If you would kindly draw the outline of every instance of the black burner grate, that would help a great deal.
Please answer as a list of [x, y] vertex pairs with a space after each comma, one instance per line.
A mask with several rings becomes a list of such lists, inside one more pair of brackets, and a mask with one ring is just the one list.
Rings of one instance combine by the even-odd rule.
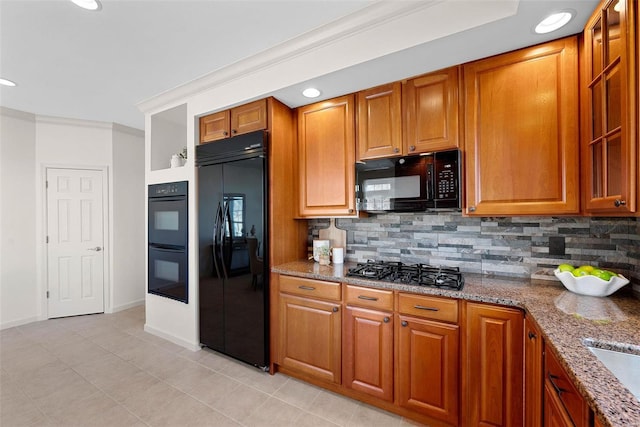
[[390, 262], [369, 260], [365, 263], [358, 263], [355, 267], [348, 270], [347, 276], [354, 277], [359, 277], [365, 279], [391, 282], [422, 286], [427, 286], [457, 290], [461, 290], [464, 285], [464, 279], [458, 267], [437, 267], [424, 264], [407, 265], [400, 262]]

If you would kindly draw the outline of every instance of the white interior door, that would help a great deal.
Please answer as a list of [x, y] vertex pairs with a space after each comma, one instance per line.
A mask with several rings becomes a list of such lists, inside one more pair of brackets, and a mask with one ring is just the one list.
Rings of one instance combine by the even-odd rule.
[[104, 312], [104, 261], [103, 170], [60, 169], [50, 168], [47, 171], [47, 236], [48, 318]]

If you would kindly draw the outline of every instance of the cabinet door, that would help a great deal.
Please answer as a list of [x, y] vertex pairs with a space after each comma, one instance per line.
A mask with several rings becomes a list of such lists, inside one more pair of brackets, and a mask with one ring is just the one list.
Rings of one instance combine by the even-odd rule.
[[579, 213], [578, 88], [578, 70], [577, 39], [572, 37], [474, 62], [464, 65], [465, 93], [465, 127], [466, 213], [470, 215], [538, 215]]
[[393, 401], [393, 314], [384, 312], [354, 307], [347, 307], [345, 311], [343, 344], [343, 380], [346, 387], [389, 401]]
[[200, 144], [215, 141], [229, 137], [230, 125], [230, 121], [229, 110], [214, 113], [200, 118]]
[[279, 309], [280, 326], [279, 337], [279, 364], [284, 367], [296, 370], [302, 373], [330, 382], [340, 384], [341, 380], [341, 313], [339, 304], [284, 294], [280, 294]]
[[300, 178], [300, 216], [342, 216], [355, 214], [355, 128], [354, 95], [349, 95], [298, 108], [298, 133]]
[[635, 126], [637, 94], [637, 68], [633, 32], [637, 2], [632, 0], [608, 0], [601, 3], [585, 26], [582, 77], [582, 112], [583, 134], [582, 153], [585, 189], [585, 211], [597, 213], [623, 213], [636, 212], [637, 206], [635, 183], [637, 172], [637, 123]]
[[358, 160], [370, 159], [398, 155], [402, 154], [401, 82], [393, 83], [362, 91], [357, 94], [358, 124], [357, 144], [358, 148]]
[[405, 154], [409, 154], [459, 148], [459, 89], [458, 66], [435, 72], [409, 80], [404, 85], [403, 98], [405, 121], [405, 139], [404, 148]]
[[524, 334], [525, 348], [525, 366], [524, 370], [525, 374], [525, 427], [542, 427], [542, 404], [544, 379], [543, 372], [543, 345], [542, 338], [535, 324], [527, 317], [525, 317]]
[[238, 135], [268, 128], [267, 127], [267, 106], [266, 99], [260, 100], [231, 109], [230, 113], [231, 121], [231, 132], [232, 136]]
[[468, 426], [523, 426], [523, 314], [520, 310], [477, 303], [466, 303], [465, 316], [465, 335], [463, 355], [463, 396], [462, 407], [465, 411], [463, 425]]
[[452, 425], [458, 425], [459, 413], [459, 326], [399, 315], [397, 331], [398, 335], [398, 404], [406, 408], [443, 421]]
[[574, 427], [574, 425], [567, 413], [562, 406], [551, 386], [547, 381], [544, 388], [544, 427]]

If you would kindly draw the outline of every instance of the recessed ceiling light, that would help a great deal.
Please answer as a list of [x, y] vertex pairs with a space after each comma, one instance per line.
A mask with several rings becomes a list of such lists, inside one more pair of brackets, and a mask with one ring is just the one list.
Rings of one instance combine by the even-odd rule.
[[99, 1], [97, 0], [71, 0], [73, 3], [82, 8], [87, 10], [96, 11], [101, 9], [101, 5]]
[[0, 78], [0, 85], [2, 85], [11, 87], [15, 87], [16, 85], [16, 83], [10, 80], [2, 78]]
[[543, 20], [536, 26], [534, 31], [539, 34], [543, 34], [551, 32], [556, 30], [562, 27], [568, 23], [572, 19], [573, 15], [570, 11], [562, 11], [550, 15]]
[[318, 89], [314, 88], [308, 88], [304, 90], [303, 89], [302, 95], [308, 98], [315, 98], [319, 96], [321, 92]]

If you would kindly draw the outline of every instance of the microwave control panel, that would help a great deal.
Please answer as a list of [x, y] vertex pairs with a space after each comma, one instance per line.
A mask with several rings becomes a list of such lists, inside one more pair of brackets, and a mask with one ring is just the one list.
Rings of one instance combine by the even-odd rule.
[[436, 162], [436, 198], [437, 200], [450, 199], [456, 199], [458, 196], [458, 183], [457, 168], [454, 162]]

